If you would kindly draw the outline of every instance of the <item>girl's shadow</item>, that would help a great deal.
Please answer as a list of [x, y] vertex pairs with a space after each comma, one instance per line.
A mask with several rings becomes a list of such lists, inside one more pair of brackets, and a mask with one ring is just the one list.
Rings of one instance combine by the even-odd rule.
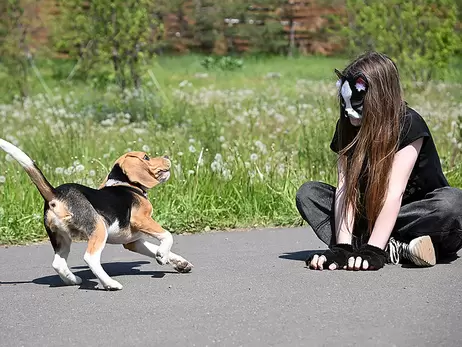
[[299, 261], [305, 261], [313, 255], [317, 253], [319, 254], [325, 251], [322, 249], [317, 249], [315, 250], [307, 250], [291, 252], [286, 252], [278, 257], [281, 259], [285, 259]]

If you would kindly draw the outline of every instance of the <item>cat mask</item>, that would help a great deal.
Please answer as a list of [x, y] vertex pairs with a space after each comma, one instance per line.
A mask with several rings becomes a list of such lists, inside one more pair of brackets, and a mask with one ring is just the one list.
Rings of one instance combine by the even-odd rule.
[[337, 87], [340, 88], [340, 94], [341, 106], [345, 117], [349, 117], [357, 119], [362, 119], [362, 114], [364, 98], [368, 88], [367, 78], [361, 73], [353, 76], [351, 75], [344, 76], [339, 70], [335, 69], [335, 73], [336, 73], [339, 79], [337, 82]]

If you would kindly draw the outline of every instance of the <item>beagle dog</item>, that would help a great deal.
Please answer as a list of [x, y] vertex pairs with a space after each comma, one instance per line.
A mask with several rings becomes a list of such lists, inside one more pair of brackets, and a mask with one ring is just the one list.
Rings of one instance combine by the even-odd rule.
[[[31, 158], [14, 145], [0, 138], [0, 147], [14, 158], [26, 171], [44, 199], [44, 225], [55, 253], [52, 266], [66, 285], [78, 285], [83, 281], [71, 272], [67, 264], [72, 238], [84, 237], [88, 242], [84, 260], [106, 290], [120, 290], [123, 286], [107, 274], [102, 267], [100, 260], [102, 251], [106, 244], [121, 244], [127, 249], [155, 259], [160, 265], [171, 264], [176, 271], [186, 273], [192, 270], [193, 265], [182, 257], [170, 251], [173, 243], [172, 235], [151, 218], [153, 208], [147, 197], [147, 190], [169, 179], [171, 163], [168, 157], [150, 158], [145, 152], [130, 152], [123, 155], [115, 162], [110, 172], [98, 189], [93, 189], [79, 184], [67, 183], [54, 188], [47, 180]], [[144, 240], [145, 236], [153, 237], [161, 241], [159, 246]]]

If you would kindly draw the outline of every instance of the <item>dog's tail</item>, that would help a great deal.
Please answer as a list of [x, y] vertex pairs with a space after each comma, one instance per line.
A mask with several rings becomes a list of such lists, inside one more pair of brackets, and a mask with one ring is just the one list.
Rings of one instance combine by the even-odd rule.
[[48, 202], [55, 198], [55, 190], [47, 180], [43, 174], [30, 157], [28, 156], [21, 150], [12, 144], [0, 138], [0, 148], [2, 149], [14, 158], [25, 170], [30, 177], [33, 183], [35, 184], [43, 198]]

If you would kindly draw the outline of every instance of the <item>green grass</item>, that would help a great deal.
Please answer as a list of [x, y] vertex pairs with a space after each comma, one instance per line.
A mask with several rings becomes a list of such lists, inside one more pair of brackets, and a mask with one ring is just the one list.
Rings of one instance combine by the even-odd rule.
[[[334, 67], [342, 68], [347, 61], [341, 58], [306, 57], [302, 58], [247, 58], [241, 71], [207, 71], [200, 64], [201, 56], [184, 56], [171, 58], [159, 58], [149, 74], [145, 76], [143, 89], [140, 93], [127, 92], [124, 96], [113, 86], [105, 90], [92, 89], [89, 83], [77, 79], [65, 80], [74, 66], [70, 63], [42, 61], [36, 63], [45, 85], [34, 76], [31, 81], [33, 96], [24, 101], [10, 101], [11, 87], [1, 76], [4, 102], [0, 107], [0, 137], [12, 141], [32, 157], [53, 185], [69, 182], [79, 182], [96, 188], [117, 158], [127, 150], [146, 150], [152, 155], [168, 154], [172, 159], [174, 168], [171, 180], [149, 192], [149, 197], [154, 206], [153, 217], [167, 229], [177, 233], [229, 228], [289, 225], [299, 225], [301, 221], [295, 207], [295, 191], [306, 180], [319, 180], [335, 184], [335, 156], [328, 148], [338, 114], [335, 102], [336, 93]], [[455, 63], [450, 72], [441, 74], [440, 81], [429, 84], [425, 90], [411, 88], [406, 91], [407, 101], [420, 112], [431, 126], [446, 173], [452, 185], [462, 186], [460, 155], [455, 151], [453, 142], [459, 140], [453, 129], [459, 120], [461, 106], [460, 64]], [[46, 237], [42, 222], [43, 201], [19, 164], [0, 156], [0, 243], [11, 244], [37, 241]], [[269, 73], [278, 73], [278, 78], [268, 78]]]

